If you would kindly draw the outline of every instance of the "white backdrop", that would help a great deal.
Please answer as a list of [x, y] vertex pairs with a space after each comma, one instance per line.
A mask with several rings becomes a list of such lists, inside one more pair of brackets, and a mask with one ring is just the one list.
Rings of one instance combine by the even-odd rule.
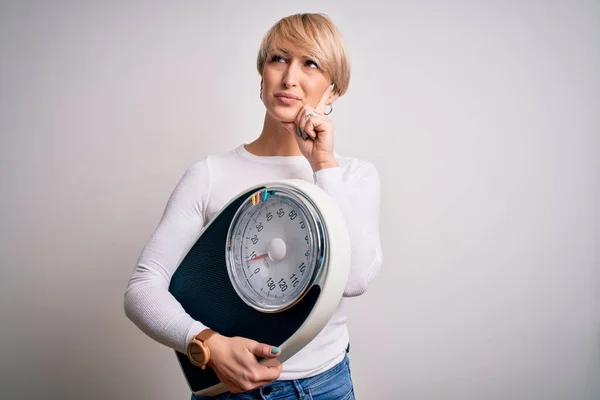
[[189, 391], [172, 351], [145, 337], [123, 314], [123, 293], [139, 252], [158, 221], [171, 191], [187, 167], [207, 155], [253, 140], [260, 132], [263, 115], [255, 58], [262, 35], [279, 18], [297, 12], [325, 12], [335, 21], [346, 39], [354, 64], [349, 92], [334, 105], [337, 152], [371, 160], [380, 171], [383, 188], [381, 232], [385, 262], [381, 273], [368, 293], [349, 302], [353, 374], [358, 399], [458, 399], [600, 399], [600, 7], [598, 1], [401, 1], [394, 5], [374, 0], [353, 4], [346, 2], [128, 2], [4, 1], [0, 6], [0, 257], [0, 397], [8, 399], [189, 399]]

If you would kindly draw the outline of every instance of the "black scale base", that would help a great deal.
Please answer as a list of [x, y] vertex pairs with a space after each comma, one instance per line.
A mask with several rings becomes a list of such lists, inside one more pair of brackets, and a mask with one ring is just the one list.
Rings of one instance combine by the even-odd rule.
[[[249, 306], [240, 299], [230, 281], [226, 265], [226, 240], [229, 227], [236, 212], [243, 202], [261, 187], [240, 196], [221, 211], [212, 223], [202, 234], [183, 260], [172, 278], [169, 290], [191, 317], [223, 335], [231, 337], [238, 336], [249, 338], [270, 345], [279, 346], [292, 336], [307, 318], [319, 296], [320, 290], [319, 286], [313, 286], [300, 302], [288, 310], [277, 313], [262, 313]], [[221, 382], [210, 367], [203, 370], [191, 364], [187, 356], [175, 351], [189, 385], [194, 392], [208, 388]]]

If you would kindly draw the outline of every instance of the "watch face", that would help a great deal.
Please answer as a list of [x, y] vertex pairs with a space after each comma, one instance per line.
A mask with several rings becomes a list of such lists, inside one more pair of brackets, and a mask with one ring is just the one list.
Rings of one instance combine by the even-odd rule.
[[227, 261], [228, 271], [232, 284], [240, 298], [253, 308], [263, 312], [276, 312], [284, 310], [292, 306], [304, 296], [318, 273], [323, 260], [323, 232], [320, 218], [311, 202], [301, 193], [293, 189], [281, 187], [257, 192], [242, 204], [233, 219], [228, 233], [227, 248]]
[[196, 342], [192, 342], [190, 345], [189, 350], [189, 357], [197, 363], [200, 364], [204, 364], [206, 356], [205, 357], [205, 352], [200, 344]]

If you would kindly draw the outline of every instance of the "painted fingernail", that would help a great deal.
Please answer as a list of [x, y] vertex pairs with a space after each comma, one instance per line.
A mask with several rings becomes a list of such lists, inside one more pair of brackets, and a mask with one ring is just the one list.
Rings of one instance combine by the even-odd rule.
[[274, 348], [272, 348], [271, 353], [274, 354], [278, 354], [280, 351], [280, 349], [276, 347]]
[[298, 136], [303, 137], [301, 138], [305, 139], [305, 134], [300, 127], [297, 127], [297, 132]]

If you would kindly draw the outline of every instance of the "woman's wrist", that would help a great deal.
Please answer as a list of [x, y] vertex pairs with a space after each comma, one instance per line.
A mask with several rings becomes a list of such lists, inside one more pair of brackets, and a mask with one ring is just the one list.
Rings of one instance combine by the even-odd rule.
[[311, 163], [312, 170], [316, 173], [317, 172], [323, 169], [339, 167], [339, 166], [338, 162], [334, 159], [330, 160], [329, 160], [322, 162]]
[[211, 356], [207, 364], [209, 366], [214, 369], [215, 365], [214, 362], [216, 354], [219, 354], [220, 348], [223, 344], [223, 340], [227, 337], [217, 333], [213, 335], [205, 342], [210, 351]]

